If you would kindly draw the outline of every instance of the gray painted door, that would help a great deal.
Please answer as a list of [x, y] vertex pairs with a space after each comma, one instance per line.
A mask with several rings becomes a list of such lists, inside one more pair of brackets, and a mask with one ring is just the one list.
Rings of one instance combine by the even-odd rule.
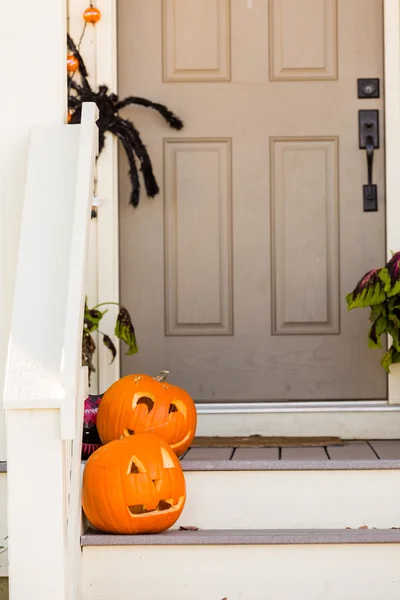
[[366, 270], [381, 264], [385, 257], [384, 152], [381, 126], [381, 147], [374, 155], [374, 180], [379, 190], [379, 212], [363, 213], [362, 185], [367, 182], [366, 153], [358, 148], [358, 109], [377, 108], [383, 121], [383, 98], [357, 100], [357, 77], [383, 77], [382, 0], [254, 0], [250, 9], [246, 0], [118, 0], [119, 86], [120, 97], [133, 94], [164, 103], [184, 119], [185, 127], [179, 133], [168, 128], [156, 113], [135, 106], [125, 110], [125, 115], [136, 123], [148, 148], [162, 193], [151, 201], [143, 196], [137, 210], [128, 205], [129, 189], [126, 161], [121, 154], [120, 179], [121, 295], [135, 322], [140, 353], [122, 360], [123, 373], [171, 370], [171, 381], [186, 387], [198, 401], [247, 401], [385, 399], [387, 379], [379, 364], [379, 352], [367, 350], [367, 312], [347, 313], [344, 297]]

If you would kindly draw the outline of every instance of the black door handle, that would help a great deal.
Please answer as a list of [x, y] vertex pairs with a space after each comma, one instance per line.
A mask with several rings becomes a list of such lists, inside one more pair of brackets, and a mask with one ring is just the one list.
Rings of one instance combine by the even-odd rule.
[[379, 110], [359, 110], [359, 147], [366, 150], [367, 160], [367, 167], [368, 181], [367, 185], [363, 185], [363, 207], [366, 212], [378, 211], [378, 200], [377, 185], [372, 183], [373, 179], [373, 170], [374, 150], [379, 148]]
[[374, 200], [374, 194], [372, 181], [373, 169], [374, 148], [374, 144], [372, 136], [368, 135], [366, 139], [366, 149], [367, 159], [368, 179], [367, 194], [370, 201]]

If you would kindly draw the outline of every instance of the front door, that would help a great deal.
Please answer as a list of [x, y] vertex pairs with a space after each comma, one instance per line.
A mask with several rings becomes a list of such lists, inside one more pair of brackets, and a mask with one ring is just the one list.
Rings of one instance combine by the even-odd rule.
[[[170, 380], [186, 388], [198, 402], [385, 399], [388, 385], [378, 352], [367, 349], [367, 312], [347, 312], [345, 297], [365, 271], [385, 261], [385, 214], [383, 113], [383, 0], [118, 0], [119, 96], [137, 95], [165, 104], [183, 119], [185, 126], [179, 133], [169, 129], [156, 113], [136, 107], [126, 109], [125, 116], [135, 122], [149, 151], [162, 193], [152, 200], [142, 196], [138, 209], [130, 207], [126, 161], [120, 160], [120, 232], [121, 298], [134, 317], [140, 353], [122, 360], [122, 373], [171, 371]], [[380, 118], [380, 149], [374, 155], [373, 178], [378, 187], [378, 212], [364, 212], [362, 188], [367, 182], [367, 152], [358, 148], [358, 109], [378, 109]], [[357, 78], [380, 78], [380, 98], [358, 99]]]

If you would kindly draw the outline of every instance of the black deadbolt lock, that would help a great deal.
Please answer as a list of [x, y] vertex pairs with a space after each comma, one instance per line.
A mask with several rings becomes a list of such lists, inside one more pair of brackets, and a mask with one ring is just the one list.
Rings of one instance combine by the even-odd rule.
[[358, 97], [359, 99], [374, 98], [380, 98], [380, 87], [378, 78], [366, 78], [364, 79], [357, 79], [357, 85]]

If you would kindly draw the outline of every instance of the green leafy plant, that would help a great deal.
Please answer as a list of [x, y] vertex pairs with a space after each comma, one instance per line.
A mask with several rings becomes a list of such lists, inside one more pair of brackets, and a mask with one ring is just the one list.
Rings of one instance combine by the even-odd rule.
[[114, 302], [102, 303], [97, 305], [92, 308], [88, 307], [86, 297], [84, 316], [82, 346], [82, 365], [88, 367], [89, 385], [91, 376], [95, 371], [93, 360], [94, 353], [96, 349], [96, 345], [92, 334], [96, 332], [103, 337], [103, 343], [109, 350], [111, 354], [111, 363], [114, 361], [117, 354], [116, 348], [110, 336], [102, 332], [99, 328], [101, 320], [108, 311], [108, 309], [100, 310], [103, 306], [117, 305], [120, 309], [116, 321], [114, 332], [115, 336], [126, 344], [128, 348], [126, 354], [131, 355], [135, 354], [138, 350], [134, 328], [128, 310], [120, 304]]
[[390, 334], [392, 342], [381, 361], [383, 367], [388, 373], [392, 364], [400, 362], [400, 252], [396, 252], [392, 257], [383, 267], [370, 270], [361, 278], [353, 291], [346, 296], [349, 311], [355, 308], [371, 308], [369, 320], [370, 324], [368, 335], [368, 347], [382, 349], [381, 336]]

